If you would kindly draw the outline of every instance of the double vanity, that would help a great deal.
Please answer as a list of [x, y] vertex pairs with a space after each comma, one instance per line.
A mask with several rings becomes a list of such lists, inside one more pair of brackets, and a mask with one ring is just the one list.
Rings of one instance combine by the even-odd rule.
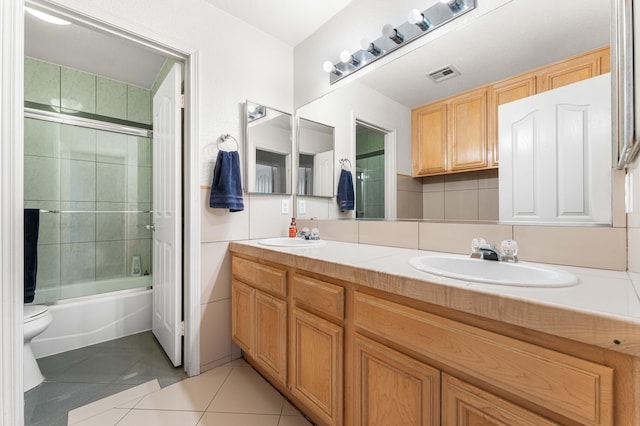
[[[313, 244], [303, 242], [294, 247], [283, 240], [232, 242], [232, 338], [243, 350], [245, 358], [317, 425], [640, 425], [640, 303], [633, 281], [627, 273], [572, 267], [553, 267], [525, 262], [509, 264], [435, 252], [330, 241]], [[453, 273], [461, 271], [468, 276], [451, 277]]]

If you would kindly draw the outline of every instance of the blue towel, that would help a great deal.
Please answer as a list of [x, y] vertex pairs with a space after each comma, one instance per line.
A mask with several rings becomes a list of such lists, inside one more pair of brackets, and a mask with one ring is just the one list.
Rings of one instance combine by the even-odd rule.
[[24, 209], [24, 303], [30, 303], [34, 301], [36, 286], [37, 264], [37, 246], [39, 230], [39, 209]]
[[351, 172], [342, 168], [339, 180], [337, 191], [337, 200], [339, 207], [341, 211], [354, 210], [354, 191], [353, 180]]
[[228, 208], [231, 212], [235, 212], [244, 210], [239, 155], [237, 151], [225, 151], [219, 150], [215, 164], [209, 204], [211, 208]]

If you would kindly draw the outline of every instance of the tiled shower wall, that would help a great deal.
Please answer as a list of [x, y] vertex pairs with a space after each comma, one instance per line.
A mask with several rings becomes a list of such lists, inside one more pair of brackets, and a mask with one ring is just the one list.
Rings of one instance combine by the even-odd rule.
[[[105, 131], [28, 118], [25, 123], [25, 207], [74, 212], [74, 213], [41, 213], [39, 243], [37, 288], [52, 290], [39, 293], [48, 295], [46, 302], [56, 299], [56, 290], [60, 284], [116, 278], [130, 275], [132, 255], [141, 255], [142, 271], [151, 272], [151, 233], [143, 226], [152, 222], [150, 213], [124, 213], [124, 211], [151, 211], [152, 177], [152, 148], [150, 139]], [[84, 112], [146, 124], [151, 124], [151, 95], [149, 90], [52, 64], [27, 58], [25, 64], [25, 101], [80, 110]]]

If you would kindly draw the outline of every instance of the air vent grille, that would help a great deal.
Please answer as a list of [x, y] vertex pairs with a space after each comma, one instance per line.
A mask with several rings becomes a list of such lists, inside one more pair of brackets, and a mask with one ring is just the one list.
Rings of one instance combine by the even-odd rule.
[[435, 82], [438, 83], [443, 81], [460, 75], [460, 72], [450, 65], [448, 65], [433, 71], [426, 74], [426, 76]]

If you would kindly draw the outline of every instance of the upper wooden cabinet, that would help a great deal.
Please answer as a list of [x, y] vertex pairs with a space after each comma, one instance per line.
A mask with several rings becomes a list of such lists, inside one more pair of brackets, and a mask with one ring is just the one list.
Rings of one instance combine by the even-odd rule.
[[440, 174], [485, 168], [488, 164], [487, 135], [486, 127], [487, 119], [487, 106], [488, 92], [486, 88], [481, 88], [440, 102], [416, 109], [412, 111], [413, 140], [413, 176], [419, 176]]
[[603, 74], [610, 71], [609, 47], [605, 47], [552, 64], [429, 104], [412, 109], [412, 175], [416, 177], [437, 175], [491, 168], [497, 167], [499, 162], [498, 147], [498, 109], [500, 105]]

